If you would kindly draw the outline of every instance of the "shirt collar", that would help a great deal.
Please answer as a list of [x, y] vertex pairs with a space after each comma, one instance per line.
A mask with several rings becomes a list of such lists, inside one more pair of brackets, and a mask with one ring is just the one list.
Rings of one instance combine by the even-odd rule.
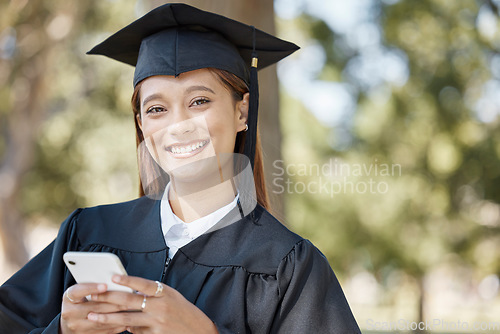
[[189, 223], [186, 223], [173, 213], [168, 198], [168, 194], [170, 187], [170, 181], [166, 187], [163, 198], [161, 201], [161, 213], [160, 211], [162, 230], [166, 239], [174, 239], [182, 237], [189, 237], [190, 239], [194, 239], [201, 235], [208, 230], [218, 222], [237, 205], [239, 197], [239, 192], [233, 201], [211, 213]]

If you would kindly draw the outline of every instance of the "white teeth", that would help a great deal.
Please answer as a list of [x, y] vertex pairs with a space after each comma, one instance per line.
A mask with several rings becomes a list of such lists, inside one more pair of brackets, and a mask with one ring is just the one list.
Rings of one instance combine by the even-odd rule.
[[195, 150], [200, 147], [204, 146], [207, 143], [204, 141], [202, 141], [195, 144], [189, 145], [191, 146], [180, 147], [176, 147], [172, 146], [171, 148], [171, 152], [176, 154], [189, 153]]

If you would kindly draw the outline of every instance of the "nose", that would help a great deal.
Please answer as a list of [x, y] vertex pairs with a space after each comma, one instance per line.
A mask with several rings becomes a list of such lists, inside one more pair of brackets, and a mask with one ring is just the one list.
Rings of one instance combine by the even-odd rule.
[[174, 110], [172, 116], [170, 125], [168, 127], [168, 133], [173, 136], [181, 136], [188, 133], [194, 132], [196, 128], [194, 120], [190, 116], [188, 112], [183, 108], [178, 108]]

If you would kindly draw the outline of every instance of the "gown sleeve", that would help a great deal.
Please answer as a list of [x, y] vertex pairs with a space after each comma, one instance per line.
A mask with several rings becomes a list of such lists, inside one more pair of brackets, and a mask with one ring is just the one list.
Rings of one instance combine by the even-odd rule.
[[66, 251], [79, 249], [78, 238], [76, 232], [76, 222], [81, 211], [80, 209], [73, 212], [62, 224], [56, 239], [8, 280], [0, 288], [0, 333], [28, 333], [32, 334], [39, 333], [58, 333], [62, 297], [66, 288], [74, 283], [73, 279], [65, 267], [63, 260], [63, 255]]
[[279, 284], [278, 292], [281, 301], [274, 318], [271, 333], [329, 333], [350, 334], [361, 333], [337, 279], [327, 260], [319, 250], [307, 240], [303, 240], [296, 244], [292, 251], [283, 259], [278, 270], [277, 277]]

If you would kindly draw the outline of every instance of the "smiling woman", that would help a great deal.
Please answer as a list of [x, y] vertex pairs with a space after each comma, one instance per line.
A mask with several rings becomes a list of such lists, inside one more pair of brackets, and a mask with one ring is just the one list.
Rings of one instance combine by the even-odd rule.
[[[63, 223], [55, 241], [0, 287], [0, 333], [19, 333], [157, 333], [359, 333], [358, 327], [334, 273], [322, 253], [308, 241], [290, 231], [270, 214], [263, 174], [262, 157], [257, 128], [258, 95], [257, 64], [264, 67], [278, 61], [299, 48], [295, 45], [238, 22], [182, 4], [167, 4], [154, 10], [113, 35], [89, 52], [100, 54], [135, 66], [133, 106], [141, 184], [141, 197], [133, 201], [76, 210]], [[113, 253], [118, 256], [129, 276], [115, 276], [112, 281], [138, 292], [111, 291], [106, 284], [75, 282], [63, 264], [63, 254], [69, 251]]]
[[[244, 99], [235, 104], [228, 90], [206, 69], [201, 69], [181, 74], [177, 77], [167, 76], [156, 76], [145, 79], [140, 88], [144, 99], [141, 105], [141, 112], [138, 116], [138, 124], [145, 138], [157, 137], [155, 141], [166, 153], [163, 161], [159, 162], [164, 169], [171, 171], [175, 169], [179, 159], [185, 160], [183, 164], [196, 160], [211, 157], [220, 153], [233, 153], [236, 133], [244, 130], [248, 112], [248, 92]], [[196, 150], [191, 145], [201, 144]], [[195, 178], [196, 174], [190, 177]]]
[[[196, 75], [202, 76], [210, 81], [210, 85], [217, 87], [222, 86], [224, 90], [218, 90], [219, 95], [229, 94], [233, 104], [232, 108], [236, 110], [237, 104], [239, 103], [246, 115], [240, 115], [246, 117], [248, 113], [248, 95], [249, 89], [245, 81], [233, 74], [227, 71], [214, 68], [207, 68], [202, 70], [203, 74], [199, 74], [200, 71], [189, 72], [181, 76], [189, 75], [191, 78]], [[156, 194], [163, 191], [169, 178], [155, 177], [157, 168], [150, 163], [151, 156], [155, 157], [158, 153], [149, 154], [149, 149], [146, 154], [139, 154], [139, 162], [141, 175], [139, 191], [141, 196], [145, 196], [146, 192], [150, 195]], [[165, 97], [160, 93], [153, 93], [147, 97], [140, 93], [144, 81], [140, 81], [135, 87], [131, 102], [134, 116], [136, 132], [136, 141], [139, 153], [140, 151], [139, 146], [144, 143], [145, 136], [142, 129], [142, 122], [141, 109], [145, 110], [148, 103], [156, 99], [160, 100]], [[256, 131], [255, 152], [255, 159], [253, 173], [257, 203], [268, 210], [270, 210], [269, 200], [265, 184], [261, 145], [260, 144], [260, 135]], [[232, 152], [240, 154], [244, 154], [244, 148], [247, 126], [244, 131], [239, 130], [236, 134], [236, 138], [231, 141], [232, 149], [227, 148], [223, 151], [217, 152]], [[186, 87], [186, 94], [198, 91], [216, 94], [211, 88], [202, 85]], [[192, 102], [196, 105], [200, 105], [212, 101], [202, 95], [197, 100]], [[161, 111], [168, 111], [162, 106], [153, 105], [148, 107], [156, 112]], [[182, 157], [181, 147], [173, 147], [166, 150], [174, 150], [178, 157]], [[200, 146], [204, 146], [210, 143], [207, 139]], [[211, 107], [212, 113], [217, 112], [218, 109]], [[155, 78], [163, 78], [168, 81], [168, 77], [159, 76]], [[204, 123], [203, 129], [208, 129], [206, 122]], [[142, 180], [148, 185], [146, 188]], [[168, 89], [161, 91], [168, 92]], [[222, 116], [221, 113], [215, 116]], [[210, 77], [207, 73], [211, 73]]]
[[[178, 77], [168, 76], [155, 76], [144, 79], [140, 84], [140, 112], [136, 114], [138, 129], [146, 140], [146, 145], [150, 154], [161, 168], [168, 173], [173, 190], [168, 193], [170, 204], [184, 222], [190, 222], [206, 215], [231, 202], [235, 196], [234, 190], [229, 182], [218, 182], [221, 172], [227, 180], [233, 178], [232, 161], [237, 133], [245, 130], [248, 111], [248, 93], [239, 101], [234, 101], [232, 94], [215, 75], [207, 69], [200, 69], [180, 74]], [[182, 201], [173, 197], [180, 193], [197, 194], [198, 198], [203, 199], [202, 204], [198, 203], [195, 210], [189, 218], [184, 213], [190, 209], [182, 206]]]

